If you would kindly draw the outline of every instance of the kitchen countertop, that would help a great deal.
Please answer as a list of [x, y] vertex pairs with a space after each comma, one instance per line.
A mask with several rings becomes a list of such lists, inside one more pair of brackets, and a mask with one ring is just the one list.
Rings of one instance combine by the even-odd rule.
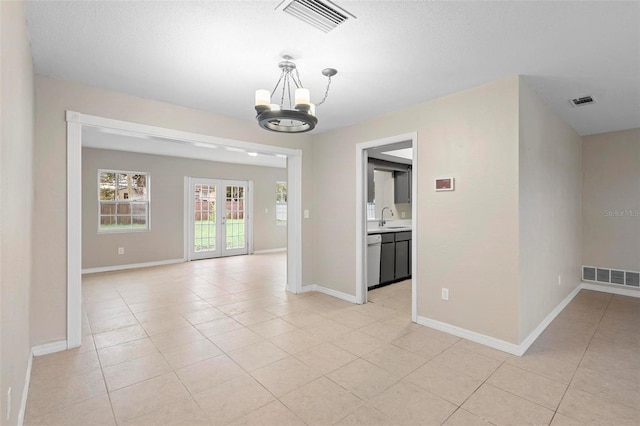
[[367, 231], [368, 235], [375, 234], [394, 232], [399, 232], [412, 231], [412, 227], [410, 226], [396, 226], [388, 227], [387, 226], [380, 228], [382, 227], [370, 228]]

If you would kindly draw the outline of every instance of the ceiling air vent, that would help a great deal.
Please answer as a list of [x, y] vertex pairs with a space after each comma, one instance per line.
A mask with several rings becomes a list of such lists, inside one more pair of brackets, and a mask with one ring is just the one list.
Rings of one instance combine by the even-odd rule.
[[318, 1], [320, 0], [285, 0], [278, 5], [276, 9], [279, 9], [326, 33], [332, 30], [350, 18], [356, 17], [328, 0]]
[[589, 95], [587, 96], [571, 99], [570, 102], [574, 107], [582, 106], [592, 104], [596, 102], [596, 100], [593, 96]]

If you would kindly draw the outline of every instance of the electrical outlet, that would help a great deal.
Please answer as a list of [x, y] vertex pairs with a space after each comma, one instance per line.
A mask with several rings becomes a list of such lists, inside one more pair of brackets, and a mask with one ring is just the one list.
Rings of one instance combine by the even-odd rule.
[[310, 214], [308, 209], [305, 209], [304, 212], [304, 218], [307, 219], [310, 217]]
[[449, 299], [449, 292], [448, 288], [442, 288], [442, 292], [441, 296], [442, 300], [444, 300], [448, 301]]
[[268, 208], [265, 208], [264, 211], [266, 213], [268, 213]]
[[406, 212], [401, 212], [401, 217], [402, 219], [406, 218]]
[[11, 407], [12, 403], [11, 399], [12, 397], [11, 395], [12, 389], [13, 388], [9, 387], [7, 392], [6, 405], [6, 419], [7, 421], [10, 419], [11, 411]]
[[118, 250], [118, 255], [122, 255], [126, 252], [125, 251], [124, 247], [119, 247]]

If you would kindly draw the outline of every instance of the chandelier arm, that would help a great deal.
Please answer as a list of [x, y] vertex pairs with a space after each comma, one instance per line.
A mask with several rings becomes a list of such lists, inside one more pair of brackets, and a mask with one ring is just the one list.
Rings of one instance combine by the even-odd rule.
[[271, 95], [272, 97], [275, 93], [278, 87], [278, 86], [282, 80], [285, 74], [285, 72], [283, 71], [280, 76], [278, 80], [271, 93]]
[[[292, 100], [291, 91], [290, 79], [289, 78], [287, 86], [289, 101], [289, 109], [293, 110], [294, 108]], [[295, 79], [294, 82], [295, 84]]]
[[285, 73], [283, 84], [282, 91], [280, 106], [283, 110], [284, 108], [284, 102], [286, 90], [286, 88], [288, 84], [288, 75]]
[[315, 105], [318, 106], [324, 103], [326, 100], [327, 99], [331, 83], [331, 76], [329, 76], [328, 79], [327, 85], [323, 99], [318, 103]]
[[305, 86], [303, 84], [301, 81], [299, 74], [297, 67], [295, 70], [297, 79], [297, 82], [295, 78], [293, 79], [295, 84], [297, 88], [301, 88]]

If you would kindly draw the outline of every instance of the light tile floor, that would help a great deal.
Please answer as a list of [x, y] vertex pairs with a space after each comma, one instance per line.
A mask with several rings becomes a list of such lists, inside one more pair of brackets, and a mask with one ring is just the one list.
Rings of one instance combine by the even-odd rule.
[[404, 424], [464, 425], [501, 424], [509, 425], [538, 424], [569, 425], [597, 424], [620, 425], [640, 424], [640, 300], [582, 290], [523, 357], [516, 357], [409, 322], [410, 281], [370, 291], [370, 303], [358, 306], [316, 292], [293, 296], [283, 290], [286, 257], [281, 253], [216, 259], [169, 266], [84, 276], [83, 288], [84, 312], [82, 348], [34, 358], [25, 424], [68, 425], [116, 424], [137, 425], [301, 425], [360, 424], [371, 425]]

